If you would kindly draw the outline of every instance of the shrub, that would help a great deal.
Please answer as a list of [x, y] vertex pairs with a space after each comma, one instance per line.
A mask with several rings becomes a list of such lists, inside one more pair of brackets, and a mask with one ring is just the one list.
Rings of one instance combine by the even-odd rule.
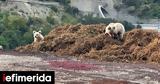
[[73, 16], [77, 16], [78, 15], [80, 11], [79, 12], [78, 8], [67, 6], [65, 8], [65, 12], [66, 12], [72, 15]]
[[57, 7], [53, 6], [51, 6], [51, 8], [54, 12], [58, 12], [58, 11]]
[[74, 24], [78, 23], [78, 19], [77, 19], [69, 14], [66, 13], [62, 16], [61, 21], [62, 19], [62, 24]]
[[111, 22], [115, 22], [116, 20], [108, 18], [102, 18], [96, 17], [92, 17], [92, 15], [87, 15], [79, 19], [82, 24], [98, 24], [102, 23], [107, 24]]
[[126, 21], [122, 21], [121, 23], [123, 24], [127, 32], [128, 31], [129, 31], [133, 29], [134, 28], [136, 27], [132, 24]]

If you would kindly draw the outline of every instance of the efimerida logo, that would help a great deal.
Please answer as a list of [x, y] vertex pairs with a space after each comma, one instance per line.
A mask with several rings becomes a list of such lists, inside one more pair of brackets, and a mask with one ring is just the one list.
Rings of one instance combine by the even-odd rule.
[[3, 80], [3, 82], [16, 82], [14, 83], [19, 82], [51, 82], [52, 77], [49, 75], [42, 74], [42, 75], [37, 74], [30, 76], [31, 75], [26, 76], [17, 74], [18, 73], [12, 73], [14, 74], [10, 75], [3, 74], [3, 78], [2, 76]]

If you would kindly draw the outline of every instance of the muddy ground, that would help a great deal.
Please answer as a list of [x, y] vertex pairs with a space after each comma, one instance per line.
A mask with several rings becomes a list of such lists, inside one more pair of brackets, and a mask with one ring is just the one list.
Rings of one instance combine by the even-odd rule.
[[99, 61], [113, 62], [117, 62], [130, 63], [139, 62], [152, 63], [152, 62], [156, 63], [160, 63], [160, 39], [158, 36], [158, 32], [157, 32], [153, 30], [148, 30], [136, 29], [129, 31], [125, 33], [123, 41], [119, 41], [115, 39], [113, 39], [107, 35], [104, 34], [105, 29], [106, 25], [104, 24], [84, 25], [79, 24], [77, 25], [70, 25], [60, 26], [56, 28], [55, 28], [47, 35], [45, 37], [44, 41], [30, 44], [16, 48], [16, 51], [21, 52], [48, 52], [54, 54], [52, 55], [61, 56], [74, 56], [80, 59], [87, 59], [85, 58], [91, 59], [95, 59]]
[[125, 63], [105, 62], [99, 62], [95, 60], [78, 60], [78, 59], [74, 57], [62, 56], [64, 57], [55, 56], [51, 54], [45, 53], [18, 53], [13, 51], [9, 52], [0, 51], [0, 69], [1, 71], [5, 70], [10, 71], [18, 71], [16, 70], [23, 71], [42, 71], [40, 70], [51, 71], [49, 70], [55, 71], [55, 84], [160, 84], [160, 65], [158, 64], [153, 64], [135, 63]]

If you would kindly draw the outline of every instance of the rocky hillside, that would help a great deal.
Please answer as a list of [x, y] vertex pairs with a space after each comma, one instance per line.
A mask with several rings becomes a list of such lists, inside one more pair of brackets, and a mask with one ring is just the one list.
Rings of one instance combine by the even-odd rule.
[[131, 62], [135, 61], [148, 62], [155, 62], [160, 63], [160, 50], [159, 48], [160, 44], [160, 40], [156, 31], [148, 30], [135, 29], [131, 31], [125, 33], [124, 39], [122, 42], [117, 40], [113, 39], [106, 35], [104, 35], [104, 30], [106, 26], [107, 25], [102, 24], [98, 24], [96, 25], [70, 25], [60, 26], [52, 30], [49, 34], [45, 36], [44, 42], [36, 43], [34, 43], [16, 48], [17, 51], [22, 52], [39, 52], [39, 51], [43, 52], [47, 52], [60, 56], [76, 56], [79, 58], [87, 58], [101, 60], [105, 61], [124, 62]]
[[[101, 15], [98, 9], [98, 5], [102, 5], [108, 13], [107, 18], [111, 18], [119, 20], [125, 20], [134, 23], [138, 23], [136, 22], [142, 23], [140, 22], [148, 23], [159, 17], [159, 13], [158, 11], [160, 10], [159, 1], [157, 0], [149, 0], [151, 1], [145, 0], [131, 0], [133, 1], [127, 0], [59, 0], [61, 1], [55, 0], [4, 0], [4, 1], [2, 0], [0, 5], [1, 9], [2, 10], [6, 10], [10, 11], [15, 12], [20, 15], [24, 17], [28, 17], [29, 16], [43, 18], [47, 17], [50, 13], [52, 11], [51, 9], [52, 5], [58, 9], [64, 8], [63, 7], [64, 4], [60, 4], [62, 3], [68, 2], [66, 3], [72, 7], [75, 7], [79, 9], [83, 15], [89, 14], [93, 14], [94, 18], [96, 16], [101, 17]], [[61, 13], [57, 13], [60, 14], [62, 17], [62, 14]], [[57, 17], [61, 17], [59, 16], [57, 16]], [[73, 13], [75, 13], [74, 11]]]
[[21, 16], [23, 17], [27, 17], [26, 18], [30, 16], [32, 17], [45, 18], [48, 16], [51, 11], [50, 7], [48, 6], [53, 6], [58, 7], [59, 5], [59, 3], [55, 2], [43, 2], [36, 0], [8, 0], [3, 2], [2, 0], [0, 6], [2, 11], [8, 11], [16, 13]]
[[134, 15], [130, 15], [127, 11], [126, 8], [120, 10], [116, 10], [115, 6], [120, 5], [122, 5], [122, 0], [71, 0], [72, 4], [71, 2], [71, 6], [76, 7], [80, 10], [87, 13], [91, 13], [95, 14], [92, 16], [97, 16], [102, 17], [98, 9], [99, 5], [102, 5], [103, 9], [104, 7], [105, 9], [108, 13], [109, 14], [105, 16], [108, 18], [111, 18], [119, 20], [125, 20], [130, 22], [135, 23], [140, 19], [138, 18]]
[[102, 5], [104, 9], [108, 12], [108, 15], [105, 17], [112, 18], [120, 20], [125, 20], [134, 23], [138, 23], [136, 22], [143, 23], [154, 23], [158, 20], [154, 21], [154, 19], [160, 18], [159, 12], [160, 10], [160, 1], [158, 0], [71, 0], [71, 5], [78, 8], [80, 10], [84, 12], [86, 12], [94, 14], [93, 16], [101, 16], [100, 12], [99, 14], [98, 6], [101, 5]]

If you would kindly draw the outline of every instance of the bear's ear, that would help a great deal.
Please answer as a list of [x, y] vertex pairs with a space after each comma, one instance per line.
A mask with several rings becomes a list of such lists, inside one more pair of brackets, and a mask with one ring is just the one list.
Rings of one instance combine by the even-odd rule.
[[40, 30], [37, 32], [41, 33], [41, 30]]
[[33, 31], [33, 34], [37, 32], [35, 31]]

